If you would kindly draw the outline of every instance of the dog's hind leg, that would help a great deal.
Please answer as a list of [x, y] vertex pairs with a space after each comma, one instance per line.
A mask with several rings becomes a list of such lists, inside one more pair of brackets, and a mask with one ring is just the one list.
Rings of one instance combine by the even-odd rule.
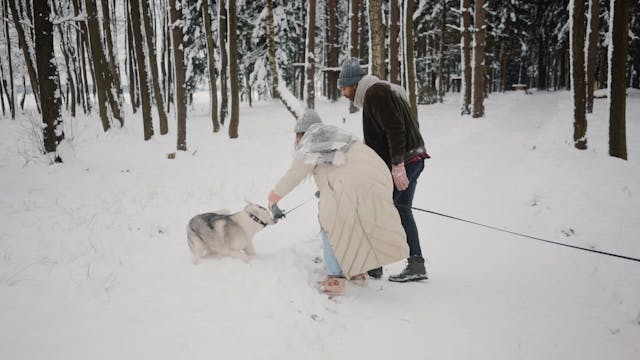
[[187, 230], [188, 239], [188, 243], [193, 256], [192, 261], [194, 265], [198, 264], [200, 258], [206, 256], [209, 252], [209, 250], [204, 243], [196, 233], [189, 226]]

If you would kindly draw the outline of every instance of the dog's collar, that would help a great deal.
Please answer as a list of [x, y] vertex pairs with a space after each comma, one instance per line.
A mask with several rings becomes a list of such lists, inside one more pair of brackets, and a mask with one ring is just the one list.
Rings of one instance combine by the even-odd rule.
[[260, 224], [264, 227], [268, 226], [267, 225], [267, 223], [261, 220], [253, 214], [250, 213], [248, 214], [251, 219]]

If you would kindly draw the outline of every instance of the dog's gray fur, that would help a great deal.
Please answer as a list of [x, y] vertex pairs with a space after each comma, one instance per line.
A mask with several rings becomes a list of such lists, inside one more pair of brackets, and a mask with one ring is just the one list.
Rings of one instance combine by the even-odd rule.
[[[197, 264], [200, 258], [210, 255], [238, 257], [246, 261], [255, 254], [253, 243], [253, 236], [267, 225], [276, 223], [270, 211], [259, 205], [248, 202], [242, 211], [231, 214], [225, 214], [221, 212], [200, 214], [193, 217], [189, 222], [187, 228], [188, 243], [193, 255], [193, 263]], [[251, 218], [251, 215], [257, 219], [265, 225]]]

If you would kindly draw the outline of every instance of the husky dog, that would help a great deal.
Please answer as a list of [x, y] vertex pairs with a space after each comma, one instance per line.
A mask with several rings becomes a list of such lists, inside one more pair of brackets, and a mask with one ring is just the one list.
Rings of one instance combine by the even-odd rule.
[[189, 222], [187, 228], [188, 243], [193, 255], [193, 263], [197, 264], [200, 258], [208, 255], [227, 256], [237, 257], [247, 262], [251, 256], [255, 255], [253, 243], [253, 236], [268, 225], [277, 223], [275, 219], [267, 209], [259, 205], [248, 202], [242, 211], [231, 214], [225, 214], [220, 211], [216, 213], [205, 213], [194, 216]]

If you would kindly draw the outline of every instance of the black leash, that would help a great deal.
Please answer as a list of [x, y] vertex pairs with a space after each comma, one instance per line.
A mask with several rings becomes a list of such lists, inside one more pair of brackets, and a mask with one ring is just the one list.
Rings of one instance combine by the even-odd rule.
[[[444, 217], [451, 219], [460, 221], [495, 230], [511, 234], [544, 242], [576, 249], [600, 254], [619, 258], [633, 261], [640, 262], [640, 259], [632, 257], [601, 251], [577, 246], [559, 242], [552, 241], [516, 232], [483, 224], [476, 222], [452, 216], [440, 213], [433, 211], [413, 207], [411, 209]], [[400, 207], [409, 208], [409, 206], [396, 204], [396, 206]]]

